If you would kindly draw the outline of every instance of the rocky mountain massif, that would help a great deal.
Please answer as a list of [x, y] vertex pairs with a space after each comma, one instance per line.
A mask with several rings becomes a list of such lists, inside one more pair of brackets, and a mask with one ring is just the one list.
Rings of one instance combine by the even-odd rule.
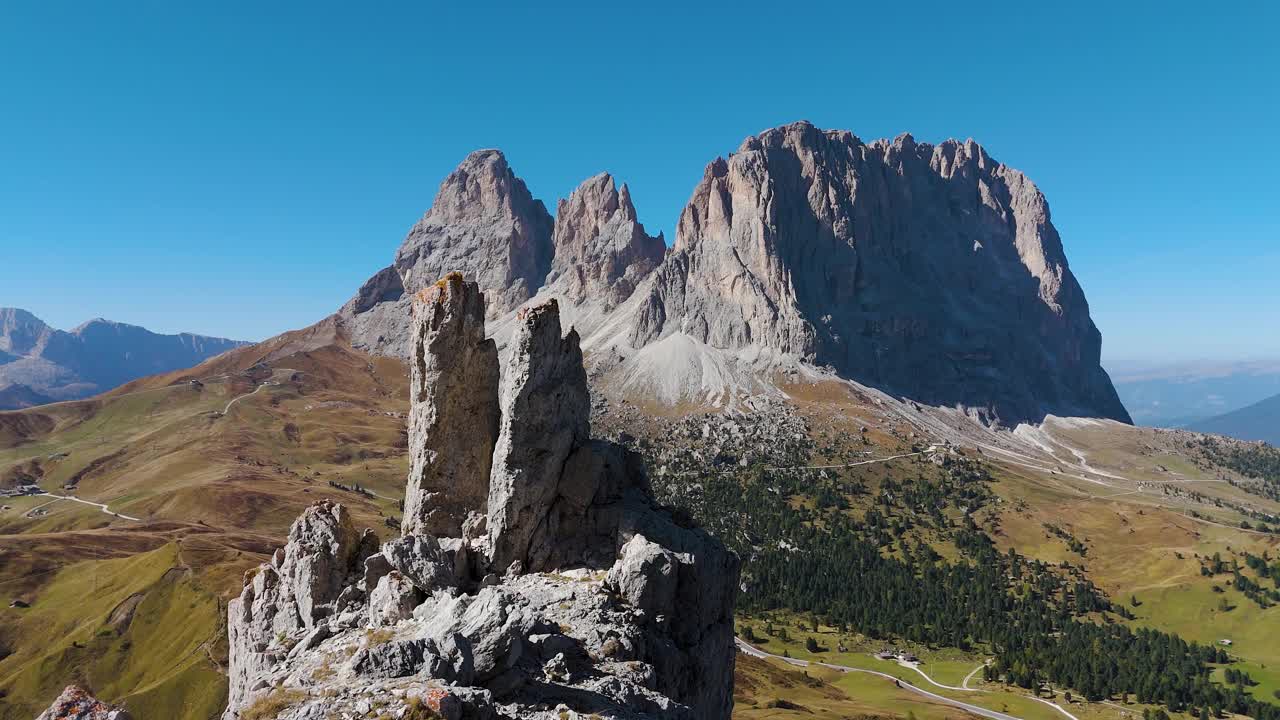
[[563, 335], [556, 301], [524, 308], [517, 316], [506, 370], [499, 384], [495, 343], [485, 339], [485, 301], [477, 284], [453, 273], [412, 296], [410, 448], [412, 460], [401, 536], [380, 546], [371, 531], [357, 532], [345, 507], [325, 500], [304, 511], [273, 560], [247, 575], [243, 593], [229, 604], [229, 703], [224, 720], [252, 717], [311, 718], [384, 712], [396, 717], [419, 704], [445, 718], [729, 718], [735, 655], [732, 618], [739, 573], [738, 558], [712, 537], [654, 505], [639, 457], [618, 445], [590, 438], [588, 388], [576, 331]]
[[87, 397], [142, 377], [193, 366], [211, 357], [248, 343], [191, 334], [160, 335], [140, 327], [101, 319], [91, 320], [68, 332], [52, 328], [26, 310], [0, 307], [0, 410], [22, 408], [49, 402]]
[[849, 379], [927, 404], [963, 408], [985, 421], [1009, 425], [1053, 415], [1130, 419], [1099, 362], [1101, 339], [1080, 286], [1072, 274], [1044, 197], [1025, 175], [994, 160], [975, 142], [917, 143], [910, 135], [867, 143], [852, 134], [795, 122], [747, 139], [734, 155], [711, 162], [681, 216], [672, 250], [640, 226], [627, 189], [605, 174], [590, 178], [559, 206], [555, 222], [495, 149], [473, 153], [443, 182], [431, 210], [410, 232], [391, 266], [376, 274], [339, 313], [357, 347], [407, 358], [410, 296], [445, 270], [460, 269], [494, 299], [489, 308], [490, 328], [502, 345], [510, 338], [510, 318], [522, 303], [555, 297], [581, 334], [592, 363], [620, 386], [673, 403], [688, 399], [719, 403], [742, 384], [767, 384], [777, 369], [826, 367]]

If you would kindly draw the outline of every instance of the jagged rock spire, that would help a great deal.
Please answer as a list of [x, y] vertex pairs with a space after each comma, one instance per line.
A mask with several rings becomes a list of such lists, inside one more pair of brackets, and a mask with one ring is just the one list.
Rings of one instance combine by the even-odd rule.
[[472, 152], [442, 183], [430, 210], [408, 235], [394, 260], [406, 290], [411, 293], [421, 290], [448, 272], [460, 272], [475, 281], [488, 298], [488, 312], [494, 317], [510, 311], [532, 296], [543, 283], [551, 265], [553, 220], [541, 201], [534, 199], [523, 181], [514, 174], [501, 150], [489, 149]]
[[554, 238], [555, 254], [547, 281], [556, 294], [576, 304], [591, 300], [607, 311], [630, 296], [639, 282], [653, 271], [663, 259], [666, 249], [662, 235], [649, 236], [639, 222], [628, 188], [624, 183], [619, 191], [611, 174], [601, 173], [586, 180], [557, 206]]
[[554, 222], [543, 203], [532, 196], [524, 182], [512, 170], [500, 150], [490, 149], [473, 151], [442, 182], [430, 209], [412, 228], [397, 251], [393, 264], [372, 276], [339, 312], [354, 347], [406, 359], [410, 351], [410, 324], [412, 297], [449, 272], [460, 272], [477, 284], [486, 297], [486, 311], [490, 319], [509, 313], [533, 296], [545, 283], [553, 255], [552, 235]]
[[556, 497], [561, 477], [571, 452], [588, 440], [590, 403], [578, 334], [572, 329], [562, 338], [558, 304], [553, 301], [521, 310], [500, 395], [501, 418], [489, 486], [489, 551], [492, 563], [501, 569], [516, 561], [526, 562], [531, 541]]
[[485, 338], [485, 297], [475, 282], [465, 281], [460, 273], [451, 273], [415, 295], [412, 312], [411, 407], [409, 422], [410, 469], [402, 525], [403, 534], [425, 533], [459, 537], [470, 513], [484, 514], [493, 449], [497, 438], [499, 366], [496, 344]]
[[[734, 657], [732, 613], [740, 575], [738, 559], [716, 540], [654, 506], [640, 458], [617, 444], [589, 438], [589, 398], [579, 339], [574, 329], [562, 336], [558, 304], [553, 300], [521, 311], [500, 393], [496, 349], [484, 337], [484, 295], [454, 272], [414, 299], [410, 452], [413, 459], [403, 535], [379, 547], [371, 531], [357, 534], [344, 508], [325, 500], [307, 509], [290, 530], [288, 544], [250, 575], [240, 595], [228, 604], [229, 702], [223, 720], [241, 720], [258, 700], [272, 696], [285, 705], [273, 716], [283, 720], [304, 720], [325, 714], [362, 715], [372, 697], [388, 703], [387, 713], [402, 714], [415, 697], [442, 718], [513, 717], [554, 720], [568, 713], [679, 720], [726, 720], [731, 717]], [[487, 503], [486, 523], [476, 520]], [[368, 641], [374, 629], [385, 639]]]

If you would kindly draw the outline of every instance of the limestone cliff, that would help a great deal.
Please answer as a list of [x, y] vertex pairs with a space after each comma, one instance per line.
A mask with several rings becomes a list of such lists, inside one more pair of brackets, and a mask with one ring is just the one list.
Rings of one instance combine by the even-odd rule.
[[917, 143], [910, 135], [866, 144], [847, 131], [823, 131], [807, 123], [795, 123], [747, 139], [733, 156], [711, 162], [679, 220], [675, 249], [655, 275], [631, 327], [631, 346], [641, 347], [677, 332], [717, 348], [772, 350], [831, 367], [844, 376], [924, 403], [971, 408], [988, 419], [1011, 423], [1040, 419], [1047, 413], [1129, 419], [1100, 363], [1101, 336], [1091, 320], [1083, 291], [1071, 273], [1044, 197], [1023, 174], [996, 161], [974, 142]]
[[781, 365], [831, 369], [841, 376], [921, 403], [962, 408], [986, 421], [1008, 425], [1041, 419], [1047, 414], [1130, 419], [1100, 363], [1101, 335], [1091, 319], [1083, 291], [1072, 274], [1045, 198], [1024, 174], [996, 161], [975, 142], [918, 143], [909, 135], [866, 143], [847, 131], [824, 131], [802, 121], [747, 138], [735, 154], [710, 162], [679, 219], [675, 247], [668, 251], [640, 225], [628, 190], [606, 173], [590, 178], [558, 205], [555, 224], [495, 150], [473, 153], [446, 179], [432, 209], [401, 246], [395, 264], [372, 277], [340, 313], [356, 346], [408, 358], [412, 293], [448, 270], [462, 269], [489, 297], [488, 325], [504, 346], [516, 336], [518, 307], [555, 298], [582, 335], [581, 346], [597, 365], [618, 368], [618, 385], [671, 402], [767, 386]]

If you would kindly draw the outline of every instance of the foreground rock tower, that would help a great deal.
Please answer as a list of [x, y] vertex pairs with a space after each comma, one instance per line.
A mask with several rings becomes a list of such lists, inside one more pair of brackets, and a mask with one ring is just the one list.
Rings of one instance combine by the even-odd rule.
[[343, 506], [324, 501], [306, 509], [271, 562], [248, 574], [242, 595], [229, 603], [230, 689], [224, 720], [235, 720], [265, 707], [282, 708], [275, 717], [294, 720], [378, 711], [395, 717], [413, 704], [424, 704], [444, 718], [652, 718], [727, 719], [731, 716], [734, 655], [732, 616], [739, 574], [738, 559], [711, 536], [655, 508], [639, 459], [618, 445], [590, 438], [588, 390], [577, 333], [563, 334], [555, 301], [521, 311], [504, 379], [498, 384], [496, 349], [484, 337], [484, 296], [477, 285], [453, 274], [414, 296], [410, 451], [413, 459], [402, 536], [380, 546], [370, 531], [357, 532]]
[[469, 514], [484, 518], [487, 484], [475, 481], [489, 476], [499, 417], [497, 397], [500, 372], [496, 344], [485, 338], [485, 299], [474, 283], [465, 283], [460, 273], [452, 273], [415, 295], [412, 312], [411, 405], [409, 428], [411, 467], [405, 501], [402, 530], [406, 535], [422, 532], [459, 537]]

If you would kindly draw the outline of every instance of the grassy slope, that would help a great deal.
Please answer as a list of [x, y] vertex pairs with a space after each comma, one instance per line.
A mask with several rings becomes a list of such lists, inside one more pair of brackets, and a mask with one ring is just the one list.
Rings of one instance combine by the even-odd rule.
[[[303, 506], [322, 497], [338, 498], [352, 508], [358, 522], [384, 531], [383, 516], [397, 514], [395, 499], [367, 498], [331, 488], [327, 482], [358, 483], [388, 498], [400, 498], [407, 468], [404, 455], [405, 369], [394, 361], [373, 359], [330, 342], [315, 328], [267, 345], [231, 353], [187, 372], [141, 380], [101, 398], [0, 415], [0, 478], [39, 461], [43, 486], [54, 491], [79, 474], [77, 495], [145, 519], [141, 524], [114, 519], [90, 507], [59, 500], [42, 519], [22, 516], [46, 497], [5, 501], [14, 508], [0, 514], [0, 596], [33, 600], [31, 610], [0, 609], [0, 644], [12, 654], [0, 661], [0, 690], [9, 691], [0, 718], [29, 717], [69, 681], [84, 681], [109, 700], [124, 700], [143, 717], [211, 718], [217, 715], [224, 696], [223, 604], [240, 587], [240, 573], [263, 558]], [[1272, 540], [1194, 521], [1155, 491], [1105, 488], [1056, 475], [1002, 465], [994, 490], [1005, 500], [986, 517], [999, 543], [1036, 557], [1085, 565], [1091, 578], [1118, 600], [1138, 596], [1137, 622], [1205, 641], [1231, 636], [1243, 667], [1263, 683], [1253, 691], [1266, 694], [1280, 684], [1276, 608], [1264, 611], [1234, 593], [1231, 613], [1219, 613], [1211, 579], [1201, 578], [1194, 555], [1247, 547], [1258, 555]], [[960, 716], [869, 675], [810, 677], [771, 663], [744, 659], [740, 661], [737, 717], [851, 717], [866, 713], [927, 718]], [[911, 445], [909, 425], [884, 420], [867, 397], [795, 393], [823, 447], [851, 443], [883, 455]], [[1071, 442], [1090, 451], [1090, 461], [1155, 484], [1169, 473], [1210, 480], [1194, 459], [1149, 432], [1090, 436], [1082, 430]], [[983, 658], [921, 647], [927, 671], [942, 683], [956, 684]], [[977, 703], [1028, 718], [1062, 718], [1053, 710], [998, 686]], [[913, 683], [923, 680], [913, 672], [869, 658], [867, 646], [848, 653], [823, 653], [823, 659], [898, 673]], [[842, 471], [874, 488], [887, 476], [919, 471], [909, 461]], [[134, 592], [145, 595], [127, 629], [107, 628], [110, 612]], [[1082, 558], [1043, 528], [1046, 522], [1066, 528], [1090, 548]], [[1197, 486], [1235, 502], [1258, 503], [1220, 481]], [[1071, 711], [1082, 718], [1119, 717], [1115, 708], [1074, 705]], [[803, 631], [794, 630], [792, 643], [769, 648], [803, 657]], [[266, 379], [278, 383], [236, 402], [226, 417], [217, 415], [231, 399], [249, 392]], [[1227, 523], [1239, 520], [1229, 511], [1204, 509]], [[806, 710], [769, 706], [782, 696]]]
[[[26, 512], [52, 499], [36, 496], [5, 500], [0, 517], [0, 629], [0, 720], [32, 717], [69, 682], [83, 682], [106, 699], [125, 702], [139, 717], [214, 718], [225, 704], [225, 602], [240, 590], [242, 572], [265, 558], [303, 507], [320, 498], [340, 499], [351, 509], [356, 520], [385, 534], [384, 516], [396, 516], [408, 464], [404, 456], [405, 369], [395, 361], [370, 358], [340, 345], [310, 342], [306, 336], [226, 354], [190, 371], [144, 379], [99, 398], [0, 415], [0, 478], [38, 466], [43, 489], [109, 504], [112, 510], [143, 519], [140, 523], [111, 517], [90, 506], [61, 499], [44, 507], [48, 515], [27, 519]], [[134, 594], [142, 594], [131, 623], [118, 631], [105, 624], [112, 611]], [[371, 498], [331, 487], [329, 481], [362, 485], [387, 498]], [[29, 610], [7, 608], [9, 596], [31, 602]], [[75, 490], [61, 489], [71, 478], [79, 478]], [[246, 396], [266, 380], [275, 383]]]

